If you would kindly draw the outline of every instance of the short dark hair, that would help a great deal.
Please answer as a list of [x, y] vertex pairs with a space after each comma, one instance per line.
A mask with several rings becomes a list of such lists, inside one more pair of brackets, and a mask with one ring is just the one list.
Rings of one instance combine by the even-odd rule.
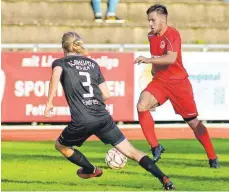
[[166, 6], [161, 4], [156, 4], [152, 6], [147, 10], [146, 14], [147, 12], [147, 15], [152, 12], [155, 11], [158, 13], [162, 14], [167, 16], [168, 14], [168, 12]]

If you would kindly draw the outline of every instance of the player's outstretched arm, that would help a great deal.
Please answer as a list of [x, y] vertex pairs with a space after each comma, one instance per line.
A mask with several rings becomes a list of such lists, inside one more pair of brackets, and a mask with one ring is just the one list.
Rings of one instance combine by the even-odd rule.
[[58, 85], [63, 68], [59, 66], [55, 66], [57, 67], [54, 67], [51, 78], [49, 86], [49, 89], [48, 98], [45, 111], [45, 115], [46, 117], [50, 117], [51, 116], [50, 113], [53, 109], [53, 97], [54, 97], [58, 87]]
[[106, 82], [104, 82], [98, 85], [98, 86], [102, 94], [102, 96], [104, 100], [105, 101], [110, 98], [110, 95]]
[[134, 62], [135, 63], [139, 64], [143, 63], [147, 64], [164, 65], [169, 65], [175, 63], [175, 62], [177, 58], [177, 52], [170, 51], [169, 50], [167, 54], [160, 57], [156, 57], [148, 58], [141, 56], [137, 57]]
[[167, 65], [174, 64], [177, 58], [177, 52], [170, 51], [169, 50], [167, 54], [160, 57], [154, 57], [149, 59], [150, 61], [150, 63], [157, 65]]

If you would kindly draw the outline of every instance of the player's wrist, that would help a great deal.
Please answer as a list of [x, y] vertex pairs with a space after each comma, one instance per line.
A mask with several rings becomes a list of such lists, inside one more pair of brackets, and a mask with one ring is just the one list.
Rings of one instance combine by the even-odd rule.
[[147, 61], [147, 63], [153, 63], [153, 58], [148, 58]]

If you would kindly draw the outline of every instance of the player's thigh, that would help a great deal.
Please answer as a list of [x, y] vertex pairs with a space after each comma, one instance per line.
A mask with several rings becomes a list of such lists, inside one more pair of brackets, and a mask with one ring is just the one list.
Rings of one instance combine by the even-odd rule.
[[115, 146], [116, 149], [126, 156], [131, 159], [134, 159], [139, 162], [142, 157], [146, 155], [146, 154], [141, 151], [140, 151], [134, 147], [132, 145], [127, 139], [124, 139], [123, 141], [116, 145]]
[[159, 106], [157, 105], [162, 105], [167, 99], [167, 95], [162, 84], [157, 80], [153, 80], [153, 81], [148, 84], [148, 85], [141, 94], [139, 99], [137, 107], [139, 111], [149, 110], [150, 109]]
[[140, 96], [137, 106], [138, 111], [145, 111], [158, 106], [158, 102], [156, 98], [150, 93], [146, 91], [143, 91]]
[[185, 119], [193, 118], [198, 116], [198, 113], [196, 105], [194, 98], [193, 92], [191, 84], [188, 79], [184, 79], [186, 80], [181, 80], [174, 84], [173, 85], [169, 92], [169, 99], [171, 102], [176, 113], [179, 114]]
[[107, 118], [93, 123], [93, 125], [87, 125], [90, 126], [94, 126], [94, 129], [92, 133], [98, 137], [104, 144], [110, 144], [114, 146], [118, 144], [124, 140], [125, 138], [125, 137], [121, 131], [117, 126], [115, 122], [113, 120], [111, 116], [110, 116]]
[[58, 141], [61, 145], [69, 147], [73, 146], [77, 146], [80, 147], [91, 135], [92, 134], [88, 133], [84, 124], [79, 125], [79, 124], [76, 126], [72, 125], [72, 123], [71, 123], [63, 130], [58, 139]]

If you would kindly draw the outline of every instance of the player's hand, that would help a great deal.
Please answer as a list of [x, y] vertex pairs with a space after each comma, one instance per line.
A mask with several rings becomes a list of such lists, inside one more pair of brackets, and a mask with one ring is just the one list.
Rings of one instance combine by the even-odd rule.
[[150, 63], [150, 59], [143, 56], [140, 56], [136, 58], [134, 62], [134, 63], [138, 64], [145, 63]]
[[49, 103], [46, 104], [45, 112], [44, 113], [45, 117], [51, 117], [54, 116], [50, 113], [53, 112], [53, 108], [54, 108], [53, 104]]

